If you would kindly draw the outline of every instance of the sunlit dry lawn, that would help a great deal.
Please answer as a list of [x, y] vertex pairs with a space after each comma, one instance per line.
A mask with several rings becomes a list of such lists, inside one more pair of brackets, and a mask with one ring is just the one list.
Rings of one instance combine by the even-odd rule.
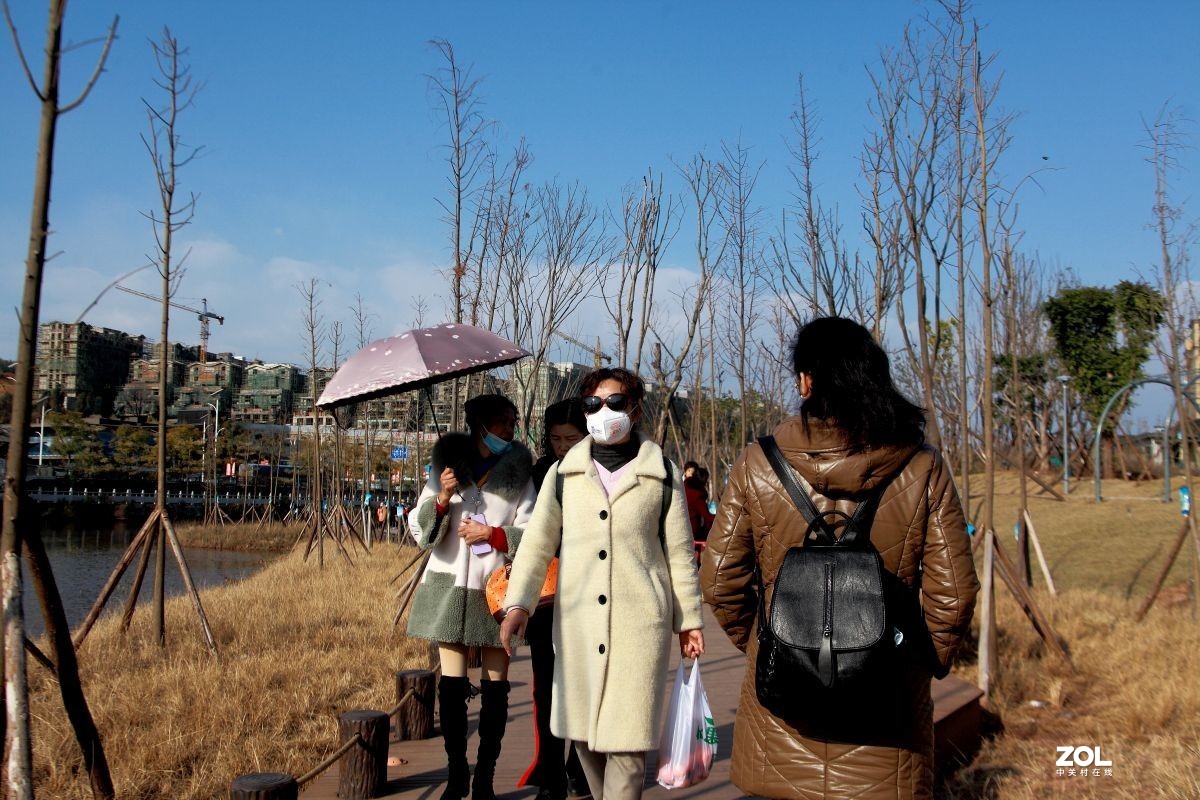
[[[1168, 505], [1162, 502], [1162, 483], [1104, 482], [1105, 503], [1095, 503], [1092, 483], [1076, 483], [1067, 503], [1038, 497], [1031, 487], [1029, 507], [1060, 594], [1051, 598], [1035, 565], [1036, 598], [1072, 651], [1073, 670], [1047, 650], [1002, 583], [997, 580], [1000, 667], [991, 707], [999, 717], [1000, 734], [987, 742], [976, 760], [940, 790], [945, 798], [1118, 798], [1200, 798], [1200, 676], [1200, 627], [1193, 617], [1187, 594], [1196, 546], [1189, 538], [1167, 580], [1168, 590], [1142, 624], [1132, 617], [1159, 570], [1182, 522], [1176, 492]], [[1100, 746], [1102, 757], [1113, 762], [1113, 776], [1056, 775], [1059, 746]], [[1015, 476], [1005, 474], [998, 483], [996, 526], [1010, 532], [1017, 508]], [[955, 669], [960, 676], [974, 682], [977, 668], [970, 661]], [[1003, 544], [1015, 555], [1011, 532]]]
[[[315, 555], [305, 564], [298, 553], [276, 560], [250, 580], [204, 591], [203, 604], [220, 649], [215, 658], [205, 648], [196, 615], [186, 598], [172, 598], [167, 605], [168, 646], [165, 653], [150, 642], [150, 607], [139, 607], [127, 637], [119, 635], [119, 613], [101, 620], [84, 643], [79, 654], [85, 689], [102, 734], [119, 798], [199, 799], [220, 796], [237, 774], [278, 770], [300, 775], [318, 763], [337, 743], [337, 714], [352, 708], [390, 709], [395, 703], [395, 671], [413, 663], [427, 666], [428, 648], [391, 625], [395, 588], [387, 584], [414, 551], [380, 544], [369, 557], [358, 553], [353, 567], [327, 549], [324, 570], [318, 568]], [[91, 798], [87, 780], [54, 683], [32, 662], [36, 787], [41, 798]]]

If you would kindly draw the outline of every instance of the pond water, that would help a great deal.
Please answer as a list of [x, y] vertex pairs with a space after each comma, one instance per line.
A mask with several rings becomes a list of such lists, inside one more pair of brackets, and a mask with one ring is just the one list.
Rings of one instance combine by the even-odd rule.
[[[42, 534], [70, 626], [73, 630], [82, 622], [136, 532], [137, 528], [119, 525], [110, 528], [98, 529], [65, 525], [52, 529], [43, 529]], [[271, 553], [184, 548], [185, 557], [193, 579], [203, 598], [203, 589], [246, 578], [260, 570], [278, 555]], [[27, 566], [23, 564], [26, 573], [24, 599], [27, 628], [32, 639], [44, 631], [40, 606], [27, 574]], [[122, 613], [138, 564], [134, 559], [105, 608], [105, 614]], [[167, 550], [165, 591], [168, 596], [184, 594], [184, 584], [172, 552]], [[154, 563], [153, 556], [137, 600], [139, 609], [152, 603]]]

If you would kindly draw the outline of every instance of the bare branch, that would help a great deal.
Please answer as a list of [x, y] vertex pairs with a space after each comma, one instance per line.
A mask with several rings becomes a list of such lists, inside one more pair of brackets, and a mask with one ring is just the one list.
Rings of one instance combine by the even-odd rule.
[[58, 110], [59, 115], [65, 114], [79, 106], [87, 97], [103, 72], [106, 61], [112, 45], [116, 38], [116, 31], [120, 16], [114, 16], [113, 22], [104, 38], [104, 45], [92, 75], [75, 100]]
[[25, 57], [15, 25], [12, 19], [7, 0], [3, 0], [3, 8], [6, 21], [12, 37], [17, 55], [30, 86], [36, 96], [41, 102], [45, 102], [46, 98], [38, 86]]

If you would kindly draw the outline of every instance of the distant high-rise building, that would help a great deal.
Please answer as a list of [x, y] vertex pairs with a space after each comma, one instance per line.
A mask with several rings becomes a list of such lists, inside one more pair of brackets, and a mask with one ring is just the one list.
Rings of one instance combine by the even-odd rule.
[[[527, 441], [536, 445], [540, 443], [544, 411], [547, 406], [578, 395], [582, 380], [593, 368], [576, 362], [559, 362], [541, 363], [535, 371], [533, 359], [524, 359], [510, 367], [510, 377], [507, 383], [508, 396], [517, 406], [521, 415], [527, 407], [527, 400], [531, 402]], [[519, 427], [523, 427], [523, 421], [519, 419]]]
[[233, 418], [247, 422], [283, 424], [291, 421], [296, 394], [303, 384], [303, 376], [296, 366], [285, 364], [252, 364], [246, 368], [244, 382], [234, 396], [232, 414]]
[[51, 322], [40, 325], [35, 367], [35, 393], [49, 395], [60, 408], [88, 414], [111, 414], [119, 389], [128, 379], [131, 360], [143, 351], [145, 338], [110, 329], [92, 326], [86, 323]]

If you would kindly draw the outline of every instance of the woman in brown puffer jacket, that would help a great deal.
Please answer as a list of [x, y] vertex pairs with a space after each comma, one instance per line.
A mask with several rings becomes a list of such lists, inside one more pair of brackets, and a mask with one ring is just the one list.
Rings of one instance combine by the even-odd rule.
[[776, 576], [788, 549], [801, 546], [806, 524], [756, 443], [747, 447], [732, 470], [702, 561], [701, 581], [706, 601], [734, 644], [748, 656], [734, 732], [731, 779], [744, 793], [771, 798], [932, 798], [933, 730], [930, 678], [945, 674], [970, 624], [978, 585], [961, 506], [950, 471], [938, 451], [924, 443], [922, 410], [905, 399], [893, 386], [886, 354], [863, 326], [842, 318], [821, 318], [800, 329], [792, 356], [802, 403], [801, 414], [785, 421], [773, 431], [777, 445], [821, 513], [834, 509], [849, 513], [876, 487], [885, 484], [869, 534], [885, 568], [908, 588], [926, 629], [911, 637], [914, 656], [902, 681], [906, 724], [882, 743], [868, 715], [861, 717], [861, 735], [815, 736], [811, 719], [798, 728], [766, 710], [756, 699], [754, 663], [757, 655], [758, 568], [769, 605]]

